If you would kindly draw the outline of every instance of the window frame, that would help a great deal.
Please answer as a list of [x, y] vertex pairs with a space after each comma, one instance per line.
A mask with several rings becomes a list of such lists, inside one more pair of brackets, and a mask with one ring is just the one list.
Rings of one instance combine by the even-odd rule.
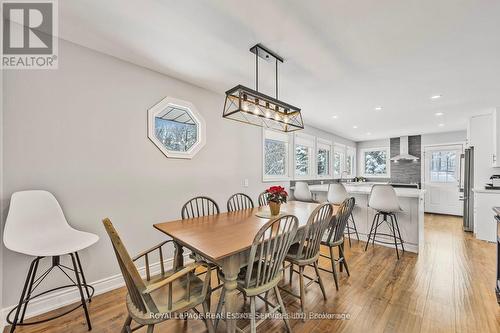
[[[291, 157], [290, 150], [290, 135], [285, 133], [275, 131], [263, 128], [262, 133], [262, 178], [263, 182], [288, 181], [291, 179], [290, 174]], [[282, 142], [286, 144], [285, 175], [266, 175], [265, 170], [265, 145], [266, 139]]]
[[[316, 140], [315, 155], [316, 159], [315, 164], [315, 168], [316, 178], [319, 179], [326, 179], [333, 178], [333, 146], [331, 141], [321, 138], [317, 137]], [[318, 160], [319, 149], [326, 149], [329, 151], [328, 166], [328, 174], [324, 175], [320, 175], [318, 172]]]
[[[315, 143], [316, 139], [315, 136], [303, 133], [294, 133], [293, 156], [293, 173], [294, 179], [304, 180], [309, 179], [315, 179], [317, 175], [315, 169], [316, 164], [315, 161], [315, 155], [316, 147]], [[307, 147], [309, 150], [308, 169], [309, 173], [306, 175], [297, 175], [296, 170], [297, 165], [296, 162], [296, 148], [298, 145]]]
[[[335, 179], [342, 179], [342, 175], [344, 171], [345, 167], [346, 147], [345, 145], [337, 143], [335, 143], [333, 148], [332, 161], [332, 178]], [[335, 174], [335, 155], [337, 152], [341, 154], [340, 169], [340, 171], [338, 175]]]
[[356, 159], [357, 154], [356, 149], [355, 147], [347, 146], [346, 147], [345, 167], [347, 167], [347, 158], [349, 157], [352, 159], [351, 171], [347, 176], [348, 178], [352, 178], [356, 177], [357, 171], [356, 172], [357, 162], [356, 164], [357, 157]]
[[[386, 147], [379, 147], [365, 148], [360, 150], [361, 157], [362, 175], [363, 177], [368, 178], [390, 178], [391, 176], [391, 172], [390, 147], [384, 146]], [[385, 151], [386, 153], [386, 173], [377, 175], [375, 174], [368, 174], [364, 171], [366, 171], [365, 156], [366, 152], [371, 152], [373, 151]]]

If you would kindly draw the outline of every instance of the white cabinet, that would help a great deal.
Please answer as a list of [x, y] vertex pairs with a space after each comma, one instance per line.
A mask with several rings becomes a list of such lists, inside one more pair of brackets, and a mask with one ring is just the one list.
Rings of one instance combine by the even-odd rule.
[[496, 242], [497, 233], [495, 220], [494, 217], [495, 213], [493, 212], [492, 208], [500, 205], [500, 191], [478, 189], [474, 189], [474, 232], [477, 239], [483, 240], [491, 242]]
[[493, 112], [492, 114], [493, 134], [493, 146], [491, 160], [493, 168], [494, 167], [500, 167], [500, 111], [497, 107]]

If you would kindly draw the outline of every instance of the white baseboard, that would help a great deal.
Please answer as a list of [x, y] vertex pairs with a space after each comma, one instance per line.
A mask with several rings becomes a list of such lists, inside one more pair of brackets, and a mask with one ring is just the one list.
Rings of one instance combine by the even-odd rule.
[[[47, 294], [29, 302], [28, 309], [27, 307], [25, 318], [30, 318], [56, 309], [80, 301], [80, 295], [78, 290], [76, 287], [57, 291]], [[94, 296], [119, 288], [125, 285], [122, 274], [121, 273], [89, 283], [95, 290]], [[0, 315], [0, 328], [3, 332], [3, 327], [7, 326], [6, 318], [7, 314], [18, 304], [2, 308]], [[160, 262], [158, 262], [150, 265], [151, 275], [160, 273]], [[165, 269], [171, 269], [173, 266], [173, 257], [164, 261]], [[146, 273], [145, 266], [138, 269], [141, 276], [145, 277]], [[184, 255], [184, 262], [188, 263], [193, 261], [188, 255]]]

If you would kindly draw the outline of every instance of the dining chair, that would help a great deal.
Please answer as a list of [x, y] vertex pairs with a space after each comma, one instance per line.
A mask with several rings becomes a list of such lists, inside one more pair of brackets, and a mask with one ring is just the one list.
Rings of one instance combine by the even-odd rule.
[[305, 182], [295, 182], [295, 187], [293, 192], [293, 196], [296, 201], [309, 202], [316, 202], [313, 198], [312, 194], [309, 188], [309, 185]]
[[[128, 314], [121, 333], [129, 333], [147, 325], [147, 333], [153, 333], [155, 325], [167, 320], [176, 313], [184, 313], [191, 310], [200, 315], [196, 307], [202, 304], [203, 312], [202, 316], [209, 332], [214, 332], [212, 320], [204, 315], [210, 312], [210, 267], [201, 262], [191, 264], [176, 270], [165, 270], [161, 247], [171, 241], [165, 241], [133, 258], [128, 253], [125, 246], [110, 220], [107, 218], [102, 221], [110, 239], [127, 288], [126, 303]], [[148, 256], [157, 250], [159, 251], [160, 263], [160, 274], [151, 277]], [[143, 257], [146, 264], [146, 279], [142, 278], [134, 263]], [[200, 266], [204, 266], [209, 272], [203, 281], [192, 273]], [[131, 328], [132, 320], [138, 323], [138, 327]]]
[[216, 202], [212, 199], [208, 197], [204, 196], [199, 196], [191, 199], [184, 204], [181, 210], [181, 215], [182, 219], [194, 218], [197, 217], [218, 214], [220, 213], [219, 207]]
[[[344, 252], [344, 235], [348, 220], [354, 206], [355, 199], [351, 197], [345, 200], [340, 206], [335, 216], [328, 227], [320, 244], [329, 247], [329, 255], [320, 254], [322, 257], [330, 259], [331, 265], [331, 270], [320, 267], [318, 269], [328, 272], [332, 274], [335, 282], [336, 290], [339, 290], [338, 276], [336, 270], [336, 262], [338, 263], [340, 272], [342, 272], [344, 267], [349, 277], [350, 274]], [[333, 249], [338, 247], [339, 257], [335, 258]]]
[[[294, 272], [299, 274], [300, 291], [300, 295], [296, 295], [291, 290], [280, 287], [280, 289], [299, 299], [302, 312], [305, 313], [305, 292], [307, 287], [314, 282], [319, 285], [324, 298], [326, 301], [326, 295], [324, 287], [318, 268], [318, 261], [320, 253], [320, 246], [322, 238], [333, 217], [333, 205], [329, 203], [324, 203], [317, 207], [311, 214], [309, 218], [299, 242], [292, 245], [289, 250], [284, 260], [289, 263], [290, 281], [290, 287], [292, 284], [292, 280]], [[314, 267], [316, 277], [311, 277], [303, 273], [308, 265]], [[311, 281], [305, 286], [304, 278]], [[293, 268], [298, 265], [298, 271]]]
[[[194, 218], [204, 216], [219, 214], [220, 210], [218, 204], [212, 199], [208, 197], [204, 196], [199, 196], [191, 199], [186, 202], [183, 206], [181, 210], [181, 215], [182, 219]], [[212, 268], [214, 268], [218, 271], [219, 267], [210, 262], [201, 255], [197, 253], [191, 252], [189, 256], [196, 262], [203, 262]], [[217, 274], [218, 286], [213, 289], [216, 289], [222, 287], [219, 278]], [[205, 271], [195, 273], [199, 276], [206, 273]]]
[[[327, 196], [327, 201], [336, 205], [341, 205], [344, 200], [350, 197], [345, 187], [342, 183], [333, 183], [329, 185]], [[353, 214], [352, 215], [352, 211], [347, 223], [346, 230], [348, 236], [349, 246], [351, 248], [351, 233], [355, 234], [358, 241], [359, 241], [359, 236]]]
[[251, 198], [247, 195], [243, 193], [236, 193], [229, 198], [227, 202], [227, 211], [230, 212], [234, 211], [247, 209], [252, 208], [254, 208], [254, 204]]
[[[369, 198], [368, 206], [377, 212], [374, 216], [365, 249], [366, 251], [371, 238], [373, 246], [375, 242], [385, 244], [394, 245], [398, 261], [399, 257], [398, 245], [400, 245], [403, 253], [405, 252], [403, 239], [402, 239], [397, 219], [396, 213], [403, 211], [399, 203], [398, 198], [392, 185], [373, 185]], [[378, 229], [383, 222], [386, 222], [390, 233], [384, 233], [378, 232]], [[387, 241], [383, 239], [377, 239], [377, 236], [382, 236], [393, 240], [391, 241]], [[382, 221], [379, 220], [382, 215]], [[388, 219], [390, 216], [390, 222]]]
[[[17, 326], [32, 325], [58, 318], [82, 307], [84, 311], [88, 330], [92, 329], [91, 322], [87, 306], [93, 296], [94, 288], [87, 284], [78, 252], [89, 247], [98, 241], [99, 237], [94, 234], [77, 230], [70, 226], [57, 200], [52, 193], [41, 190], [29, 190], [12, 193], [3, 236], [5, 247], [11, 250], [34, 258], [31, 263], [18, 304], [7, 315], [6, 321], [11, 324], [10, 333], [14, 332]], [[24, 321], [27, 308], [30, 302], [53, 291], [77, 287], [80, 302], [69, 309], [52, 317], [39, 320]], [[35, 290], [54, 271], [62, 271], [71, 282], [67, 285], [59, 286], [35, 294]], [[51, 266], [36, 278], [40, 261], [51, 256]], [[72, 267], [62, 264], [60, 259], [64, 256], [70, 256]], [[75, 274], [74, 279], [69, 276]]]
[[260, 207], [267, 206], [269, 204], [267, 196], [267, 192], [265, 191], [261, 193], [260, 193], [258, 198], [258, 202]]
[[[250, 308], [251, 312], [250, 321], [250, 332], [255, 333], [257, 326], [261, 324], [264, 319], [256, 323], [256, 297], [264, 301], [267, 306], [271, 306], [270, 315], [278, 310], [281, 312], [287, 331], [291, 333], [291, 329], [286, 311], [277, 285], [281, 279], [282, 267], [286, 255], [295, 237], [298, 227], [298, 221], [297, 217], [290, 215], [286, 215], [269, 221], [263, 225], [256, 235], [250, 249], [247, 265], [239, 271], [237, 279], [237, 288], [245, 297], [250, 298]], [[278, 304], [273, 304], [260, 295], [265, 294], [272, 290], [274, 291]], [[217, 314], [221, 314], [225, 296], [225, 291], [223, 288], [217, 308]], [[220, 316], [217, 316], [215, 323], [215, 329], [217, 329]], [[220, 275], [223, 280], [224, 276], [222, 271]]]

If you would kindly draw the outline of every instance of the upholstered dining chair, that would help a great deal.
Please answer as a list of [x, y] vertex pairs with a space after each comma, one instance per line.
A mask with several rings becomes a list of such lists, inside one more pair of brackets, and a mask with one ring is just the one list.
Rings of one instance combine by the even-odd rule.
[[309, 185], [305, 182], [295, 182], [295, 187], [293, 192], [293, 196], [296, 201], [309, 202], [315, 202], [315, 201], [309, 188]]
[[[78, 252], [89, 247], [98, 241], [98, 236], [94, 234], [77, 230], [69, 225], [59, 204], [54, 195], [49, 192], [41, 190], [19, 191], [12, 195], [4, 232], [3, 240], [6, 247], [10, 250], [36, 258], [31, 262], [18, 305], [7, 314], [7, 322], [11, 325], [10, 332], [14, 332], [17, 326], [31, 325], [58, 318], [82, 306], [87, 322], [88, 331], [92, 329], [86, 302], [90, 302], [94, 291], [93, 287], [87, 284]], [[42, 320], [25, 322], [24, 318], [29, 302], [52, 291], [75, 287], [79, 290], [80, 304], [54, 317]], [[35, 294], [35, 290], [52, 272], [60, 269], [72, 282], [67, 285], [61, 286]], [[48, 270], [36, 277], [40, 261], [47, 257], [51, 257], [52, 263]], [[72, 263], [72, 269], [61, 263], [61, 257], [68, 255]], [[71, 278], [69, 274], [75, 274], [75, 281]], [[14, 319], [10, 318], [14, 312]]]
[[[284, 260], [289, 263], [290, 279], [290, 286], [291, 286], [294, 271], [299, 274], [300, 291], [300, 295], [296, 295], [290, 290], [281, 287], [279, 288], [295, 297], [300, 299], [301, 310], [305, 314], [305, 296], [306, 286], [304, 281], [304, 277], [310, 280], [307, 286], [314, 282], [319, 285], [324, 298], [326, 301], [326, 295], [324, 287], [318, 268], [318, 261], [320, 254], [320, 244], [325, 231], [330, 224], [333, 217], [333, 205], [329, 203], [324, 203], [317, 207], [311, 214], [299, 242], [292, 245], [289, 250]], [[316, 276], [312, 278], [304, 273], [305, 267], [313, 265]], [[298, 271], [294, 269], [294, 265], [298, 267]]]
[[[319, 254], [323, 257], [330, 259], [331, 265], [331, 271], [321, 267], [318, 269], [328, 272], [332, 274], [335, 282], [336, 290], [340, 289], [339, 288], [338, 278], [336, 270], [336, 262], [338, 263], [340, 272], [342, 272], [344, 267], [349, 277], [350, 274], [344, 252], [344, 235], [348, 220], [354, 206], [355, 199], [351, 197], [345, 200], [339, 208], [335, 216], [332, 220], [321, 242], [321, 244], [329, 248], [329, 255]], [[338, 247], [339, 257], [335, 258], [333, 249]]]
[[[205, 266], [208, 271], [203, 281], [193, 273], [198, 267], [206, 265], [202, 262], [195, 263], [175, 270], [165, 270], [162, 259], [160, 262], [160, 273], [156, 276], [150, 276], [148, 256], [158, 249], [160, 258], [162, 258], [161, 248], [166, 242], [160, 244], [144, 252], [132, 259], [127, 251], [125, 246], [110, 220], [106, 218], [103, 223], [111, 242], [128, 291], [126, 298], [126, 303], [128, 314], [121, 333], [129, 333], [141, 327], [147, 326], [147, 333], [153, 333], [155, 325], [167, 320], [175, 313], [184, 313], [191, 310], [199, 314], [197, 306], [202, 305], [204, 315], [210, 312], [210, 266]], [[141, 258], [145, 259], [147, 272], [146, 279], [141, 277], [134, 263]], [[210, 318], [203, 316], [209, 333], [214, 332], [212, 322]], [[139, 324], [139, 327], [131, 328], [132, 320]]]
[[247, 195], [243, 193], [236, 193], [229, 198], [227, 202], [227, 211], [230, 212], [234, 211], [247, 209], [252, 208], [254, 208], [254, 204], [252, 199]]
[[[328, 202], [332, 203], [336, 205], [341, 205], [344, 201], [350, 197], [345, 187], [342, 183], [331, 183], [328, 189], [327, 198]], [[354, 218], [354, 216], [351, 211], [351, 214], [347, 223], [346, 230], [348, 237], [349, 245], [351, 248], [351, 233], [355, 234], [358, 241], [359, 241], [359, 236]]]
[[266, 206], [270, 203], [268, 201], [267, 192], [265, 191], [261, 193], [260, 193], [258, 198], [258, 202], [260, 207]]
[[[250, 332], [255, 333], [258, 325], [262, 323], [264, 319], [256, 323], [256, 296], [267, 304], [266, 305], [271, 306], [271, 314], [279, 310], [281, 312], [287, 331], [291, 333], [291, 329], [288, 319], [286, 311], [277, 285], [281, 279], [282, 267], [286, 254], [290, 247], [296, 234], [298, 226], [298, 218], [289, 214], [284, 216], [268, 221], [259, 231], [256, 235], [252, 244], [246, 266], [240, 270], [237, 279], [237, 289], [244, 294], [245, 297], [250, 298], [250, 308], [251, 312], [250, 321]], [[278, 304], [273, 304], [260, 295], [265, 294], [272, 290], [274, 291]], [[225, 296], [225, 292], [223, 288], [217, 308], [217, 313], [221, 313]], [[217, 316], [215, 323], [216, 330], [219, 321]], [[220, 272], [221, 278], [225, 278], [222, 272]]]

